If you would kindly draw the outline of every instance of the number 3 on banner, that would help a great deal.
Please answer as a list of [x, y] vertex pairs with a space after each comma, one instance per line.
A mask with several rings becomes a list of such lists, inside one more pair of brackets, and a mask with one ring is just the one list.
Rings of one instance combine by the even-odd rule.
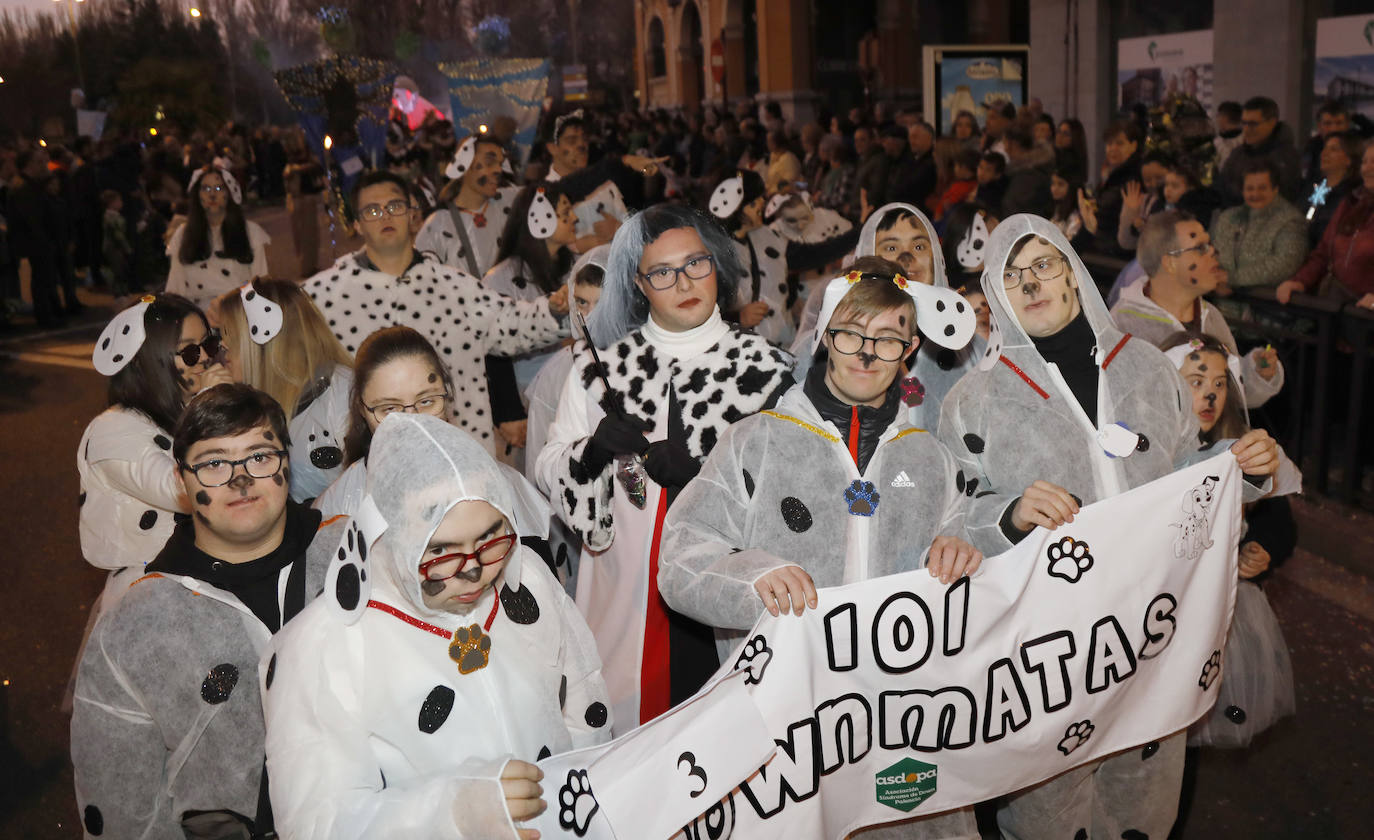
[[687, 767], [687, 777], [694, 777], [700, 781], [700, 789], [690, 792], [689, 796], [694, 799], [700, 796], [706, 789], [708, 785], [708, 777], [705, 769], [696, 764], [696, 759], [694, 753], [690, 751], [684, 751], [679, 758], [676, 766], [680, 767], [685, 763]]

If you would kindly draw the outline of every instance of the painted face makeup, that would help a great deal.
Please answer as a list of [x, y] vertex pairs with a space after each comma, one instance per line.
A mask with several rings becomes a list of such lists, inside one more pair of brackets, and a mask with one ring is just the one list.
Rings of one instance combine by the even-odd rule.
[[[1004, 290], [1015, 316], [1028, 335], [1038, 338], [1056, 334], [1077, 317], [1081, 309], [1077, 294], [1076, 281], [1068, 262], [1054, 245], [1032, 236], [1029, 242], [1022, 247], [1014, 260], [1007, 263], [1008, 270], [1027, 269], [1020, 272], [1020, 285]], [[1038, 278], [1030, 267], [1040, 261], [1052, 261], [1060, 267], [1058, 275], [1049, 279]]]
[[1210, 432], [1216, 424], [1225, 408], [1228, 395], [1228, 374], [1226, 360], [1221, 354], [1211, 351], [1203, 350], [1188, 354], [1180, 370], [1193, 395], [1193, 411], [1198, 418], [1201, 432]]
[[651, 318], [661, 327], [672, 332], [684, 332], [699, 326], [709, 318], [716, 305], [717, 293], [717, 275], [714, 266], [708, 275], [699, 279], [692, 279], [684, 272], [677, 272], [675, 284], [666, 289], [656, 289], [641, 276], [661, 268], [684, 266], [693, 259], [710, 255], [697, 232], [691, 228], [676, 228], [665, 232], [644, 248], [639, 264], [639, 275], [635, 282], [649, 302]]
[[[485, 501], [471, 500], [457, 503], [443, 517], [422, 554], [421, 564], [455, 554], [479, 555], [458, 561], [465, 564], [462, 572], [442, 580], [421, 579], [421, 588], [425, 604], [429, 608], [461, 615], [471, 612], [484, 595], [497, 585], [513, 552], [519, 550], [518, 546], [505, 546], [507, 552], [503, 555], [494, 549], [483, 549], [501, 536], [512, 533], [509, 524], [497, 509]], [[444, 564], [437, 564], [428, 570], [430, 577], [439, 576], [448, 569], [439, 569]]]
[[899, 263], [908, 279], [929, 285], [933, 284], [933, 267], [932, 244], [923, 224], [914, 216], [899, 219], [890, 229], [877, 231], [874, 252], [877, 256]]
[[243, 433], [200, 441], [188, 448], [180, 475], [184, 489], [194, 501], [194, 511], [197, 527], [197, 543], [214, 556], [231, 556], [238, 548], [250, 548], [261, 543], [284, 516], [288, 495], [286, 458], [282, 455], [275, 475], [260, 478], [249, 476], [247, 464], [233, 464], [231, 478], [221, 486], [205, 487], [198, 475], [211, 475], [216, 464], [278, 452], [280, 441], [266, 437], [271, 431], [264, 425]]

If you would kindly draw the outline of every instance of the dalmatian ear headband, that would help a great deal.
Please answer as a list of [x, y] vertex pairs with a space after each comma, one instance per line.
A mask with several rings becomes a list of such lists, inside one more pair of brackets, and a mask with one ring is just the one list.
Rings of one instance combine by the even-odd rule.
[[475, 155], [477, 135], [473, 134], [465, 138], [456, 150], [452, 160], [445, 169], [445, 176], [450, 179], [457, 179], [462, 177], [472, 165]]
[[144, 320], [147, 309], [156, 299], [155, 295], [147, 294], [141, 297], [139, 302], [117, 314], [104, 329], [97, 340], [93, 355], [93, 363], [96, 370], [104, 376], [112, 376], [125, 367], [138, 352], [146, 337]]
[[[915, 304], [917, 325], [923, 334], [938, 345], [950, 349], [960, 349], [968, 344], [976, 328], [977, 319], [971, 306], [954, 290], [910, 281], [898, 273], [891, 281], [909, 295]], [[841, 300], [852, 286], [867, 275], [858, 271], [851, 271], [846, 274], [832, 279], [826, 287], [811, 348], [813, 354], [822, 342], [822, 338]]]
[[584, 118], [584, 113], [582, 109], [577, 110], [560, 116], [555, 119], [552, 141], [556, 145], [561, 137], [564, 125], [569, 121], [583, 122]]
[[803, 191], [796, 193], [778, 193], [770, 198], [765, 208], [764, 214], [764, 218], [770, 218], [780, 211], [784, 204], [792, 198], [796, 197], [800, 197], [805, 204], [809, 207], [811, 204], [808, 192]]
[[368, 555], [389, 526], [370, 494], [362, 499], [356, 512], [352, 515], [327, 573], [324, 590], [332, 611], [347, 625], [353, 624], [365, 610], [370, 596], [372, 573], [367, 564]]
[[[236, 179], [226, 170], [219, 168], [214, 168], [214, 172], [221, 177], [228, 192], [235, 204], [242, 204], [242, 199], [241, 189]], [[195, 171], [191, 177], [187, 189], [188, 193], [194, 193], [199, 182], [205, 173], [205, 169], [203, 168]]]
[[[1190, 355], [1206, 350], [1208, 352], [1216, 352], [1211, 348], [1207, 348], [1201, 340], [1194, 338], [1187, 342], [1176, 346], [1164, 351], [1166, 356], [1176, 369], [1181, 369]], [[1240, 357], [1236, 353], [1225, 352], [1227, 367], [1232, 377], [1238, 385], [1243, 385]]]
[[731, 216], [740, 206], [744, 198], [743, 178], [738, 174], [722, 181], [715, 189], [708, 203], [708, 207], [713, 216], [719, 219], [725, 219]]
[[239, 292], [252, 341], [263, 346], [280, 332], [283, 322], [283, 315], [280, 305], [276, 304], [256, 291], [251, 281], [240, 287]]
[[974, 270], [983, 264], [984, 250], [989, 237], [989, 233], [983, 212], [975, 212], [972, 223], [965, 235], [956, 247], [956, 256], [959, 264], [963, 269]]
[[[986, 349], [983, 356], [976, 365], [977, 369], [983, 371], [991, 370], [995, 366], [1002, 354], [1004, 345], [1003, 337], [998, 324], [998, 320], [995, 314], [990, 316], [989, 332]], [[987, 275], [983, 275], [986, 283]]]
[[527, 223], [530, 233], [535, 237], [541, 240], [546, 240], [554, 234], [557, 228], [557, 215], [553, 204], [547, 196], [543, 187], [538, 187], [527, 213]]

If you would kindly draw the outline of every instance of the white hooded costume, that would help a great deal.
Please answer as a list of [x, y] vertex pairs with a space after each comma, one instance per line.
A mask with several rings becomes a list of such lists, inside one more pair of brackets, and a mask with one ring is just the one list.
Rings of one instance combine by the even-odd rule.
[[[973, 368], [984, 346], [984, 341], [975, 334], [966, 347], [954, 351], [930, 341], [923, 341], [903, 388], [904, 399], [909, 409], [909, 419], [913, 426], [934, 432], [940, 417], [940, 406], [951, 388]], [[891, 211], [900, 209], [915, 214], [930, 240], [932, 285], [941, 288], [949, 288], [944, 257], [939, 238], [931, 221], [914, 205], [894, 201], [873, 211], [863, 225], [854, 253], [855, 257], [875, 256], [891, 258], [877, 252], [878, 225]], [[809, 341], [820, 312], [822, 295], [813, 294], [803, 314], [797, 340], [791, 350], [799, 359], [798, 379], [811, 362], [802, 344], [803, 339]]]
[[593, 641], [576, 608], [534, 553], [517, 543], [498, 582], [464, 616], [426, 607], [417, 568], [430, 538], [448, 511], [462, 500], [484, 500], [501, 512], [518, 535], [541, 535], [542, 521], [529, 522], [515, 493], [484, 447], [440, 418], [396, 413], [380, 424], [371, 446], [366, 499], [350, 522], [329, 526], [342, 536], [321, 597], [286, 627], [260, 665], [267, 726], [267, 763], [278, 830], [288, 838], [416, 837], [485, 840], [516, 837], [498, 779], [511, 756], [531, 762], [548, 755], [603, 742], [610, 737], [608, 699]]
[[[992, 234], [986, 252], [984, 283], [994, 326], [983, 360], [950, 391], [942, 407], [939, 436], [959, 463], [956, 485], [971, 497], [965, 522], [974, 546], [991, 557], [1015, 544], [1003, 527], [1004, 517], [1031, 483], [1041, 479], [1065, 488], [1086, 504], [1106, 499], [1211, 455], [1212, 448], [1199, 448], [1197, 423], [1188, 386], [1163, 353], [1146, 341], [1132, 340], [1116, 328], [1084, 264], [1054, 224], [1037, 216], [1017, 215], [1001, 222]], [[1184, 740], [1181, 734], [1070, 771], [1009, 798], [999, 812], [999, 825], [1006, 838], [1071, 837], [1082, 828], [1086, 837], [1166, 836], [1175, 819], [1181, 782]], [[1096, 342], [1092, 350], [1098, 381], [1095, 426], [1054, 364], [1048, 364], [1018, 321], [1000, 277], [1013, 245], [1031, 233], [1048, 241], [1064, 255], [1075, 278], [1080, 306]], [[1246, 482], [1247, 501], [1257, 499], [1263, 492]]]

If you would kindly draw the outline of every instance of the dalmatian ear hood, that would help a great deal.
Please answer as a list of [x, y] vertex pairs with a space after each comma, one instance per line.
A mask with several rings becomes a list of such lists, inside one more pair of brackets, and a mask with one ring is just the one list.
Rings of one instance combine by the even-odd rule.
[[1047, 240], [1065, 256], [1073, 273], [1081, 307], [1096, 337], [1098, 364], [1119, 344], [1124, 335], [1115, 325], [1088, 269], [1060, 231], [1051, 221], [1029, 214], [1018, 214], [1000, 222], [990, 236], [985, 254], [985, 269], [982, 282], [991, 313], [992, 326], [984, 357], [977, 362], [980, 370], [989, 370], [996, 364], [999, 356], [1005, 356], [1033, 378], [1044, 382], [1049, 370], [1029, 336], [1018, 322], [1010, 303], [1009, 293], [1000, 279], [1013, 246], [1025, 236], [1034, 235]]
[[[513, 470], [503, 470], [477, 440], [439, 417], [395, 412], [378, 425], [368, 457], [367, 493], [337, 552], [326, 579], [325, 597], [331, 597], [345, 623], [352, 623], [365, 608], [372, 585], [402, 599], [411, 615], [440, 619], [448, 613], [428, 609], [423, 600], [418, 569], [423, 550], [445, 515], [460, 501], [484, 500], [504, 515], [519, 536], [545, 537], [551, 510], [538, 492]], [[518, 589], [526, 548], [517, 544], [506, 561], [503, 583]]]
[[939, 238], [931, 221], [923, 212], [913, 205], [901, 202], [893, 202], [884, 205], [873, 211], [863, 225], [854, 253], [855, 257], [875, 256], [878, 227], [882, 220], [890, 211], [900, 209], [911, 213], [918, 219], [928, 235], [932, 252], [932, 282], [935, 287], [948, 288], [944, 257]]

